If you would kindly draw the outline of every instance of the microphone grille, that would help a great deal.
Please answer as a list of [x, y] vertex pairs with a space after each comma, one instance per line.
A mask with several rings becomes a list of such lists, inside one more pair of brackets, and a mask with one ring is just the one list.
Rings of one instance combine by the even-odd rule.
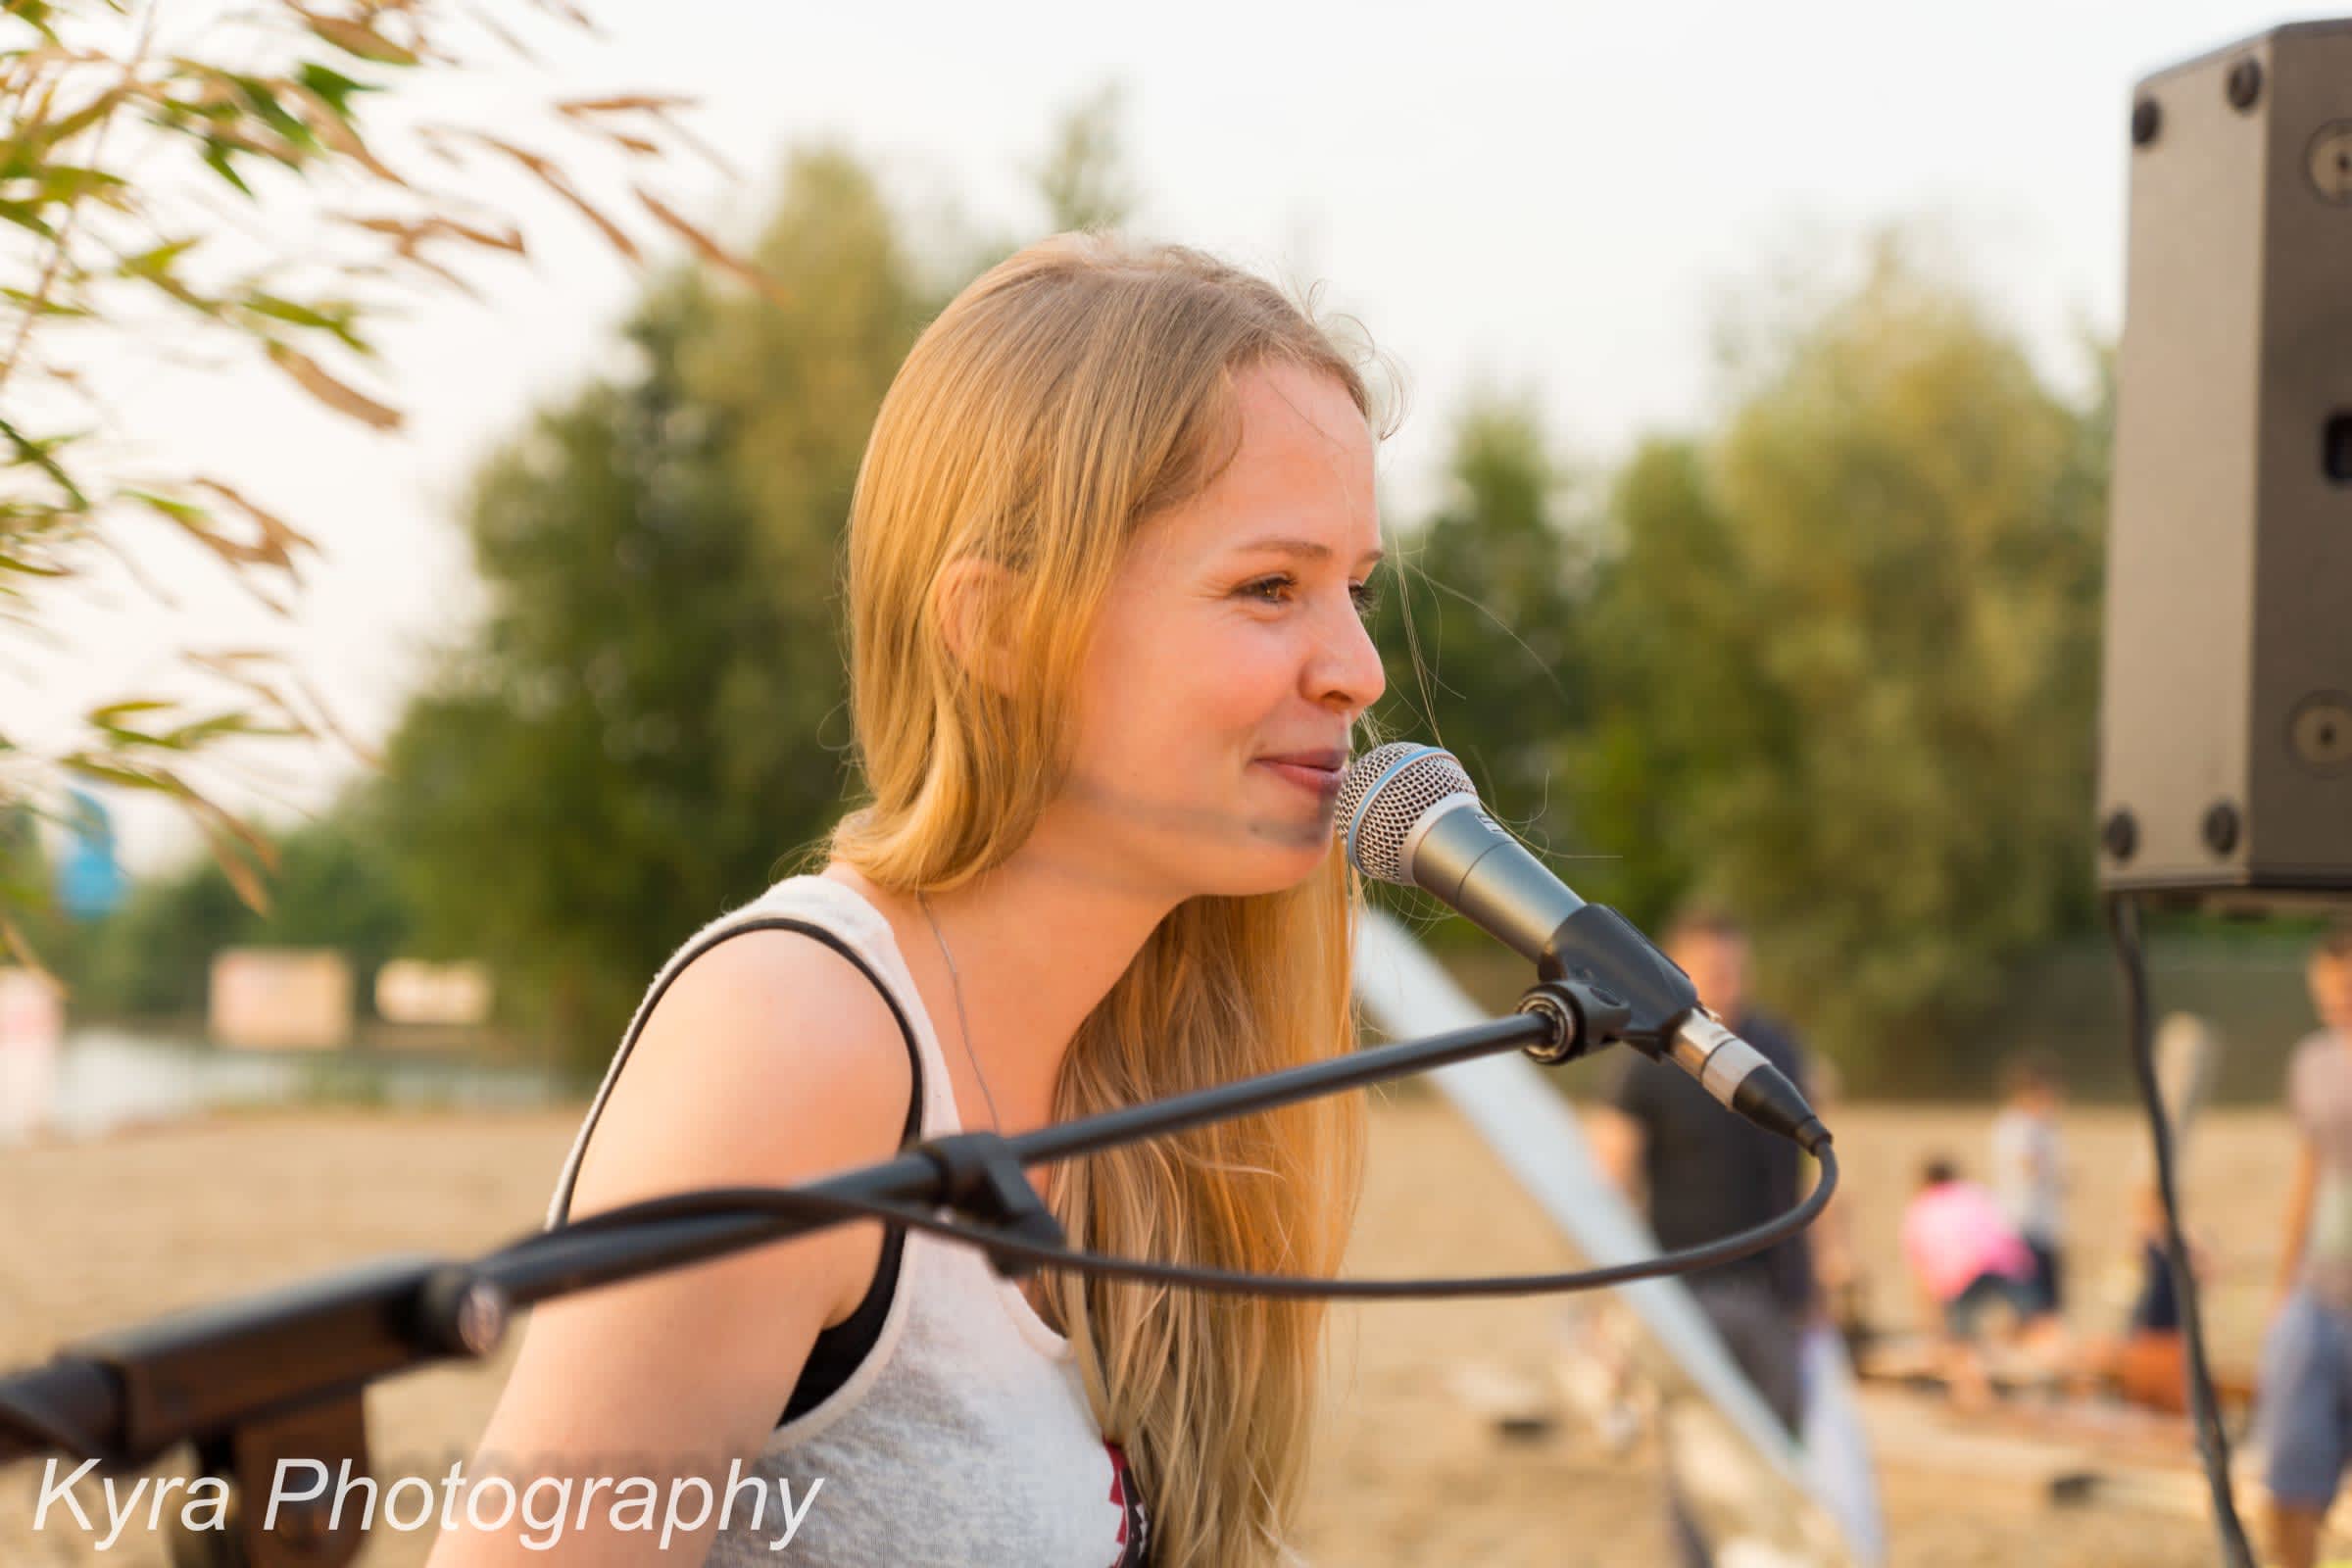
[[1415, 885], [1402, 859], [1406, 836], [1429, 808], [1449, 795], [1477, 793], [1469, 777], [1453, 755], [1440, 748], [1411, 742], [1391, 742], [1357, 759], [1345, 775], [1335, 809], [1335, 821], [1349, 859], [1361, 873], [1374, 879], [1410, 886]]

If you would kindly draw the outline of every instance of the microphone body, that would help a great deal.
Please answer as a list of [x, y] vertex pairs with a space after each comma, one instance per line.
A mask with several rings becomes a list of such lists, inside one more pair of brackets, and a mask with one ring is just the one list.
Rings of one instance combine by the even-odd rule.
[[1672, 1060], [1728, 1107], [1810, 1148], [1828, 1133], [1788, 1078], [1703, 1007], [1688, 975], [1611, 907], [1586, 903], [1487, 812], [1457, 759], [1437, 747], [1400, 742], [1382, 746], [1352, 762], [1340, 789], [1335, 825], [1349, 859], [1364, 876], [1425, 890], [1534, 963], [1543, 979], [1578, 981], [1628, 1008], [1629, 1018], [1615, 1035], [1655, 1059]]
[[1417, 884], [1541, 967], [1547, 957], [1554, 932], [1586, 904], [1488, 814], [1474, 794], [1449, 793], [1426, 810], [1409, 834], [1400, 858]]

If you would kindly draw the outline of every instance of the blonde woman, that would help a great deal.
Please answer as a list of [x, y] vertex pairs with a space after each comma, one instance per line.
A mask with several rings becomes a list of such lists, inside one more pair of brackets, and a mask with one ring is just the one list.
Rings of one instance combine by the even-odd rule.
[[[1372, 400], [1348, 354], [1275, 287], [1193, 250], [1065, 234], [1028, 248], [978, 278], [924, 331], [883, 401], [858, 479], [847, 535], [846, 601], [856, 743], [868, 795], [795, 874], [697, 933], [654, 979], [564, 1168], [550, 1223], [688, 1188], [800, 1183], [962, 1127], [1010, 1133], [1347, 1052], [1354, 1041], [1349, 943], [1362, 889], [1331, 838], [1340, 763], [1376, 739], [1362, 722], [1385, 680], [1361, 617], [1378, 585]], [[1040, 1272], [1016, 1286], [956, 1243], [863, 1221], [541, 1307], [483, 1439], [476, 1469], [583, 1479], [631, 1467], [739, 1482], [732, 1515], [659, 1539], [590, 1514], [564, 1539], [566, 1564], [696, 1560], [829, 1565], [1238, 1568], [1296, 1559], [1284, 1542], [1303, 1487], [1321, 1349], [1322, 1306]], [[1359, 1193], [1363, 1107], [1353, 1097], [1322, 1099], [1029, 1173], [1078, 1247], [1196, 1264], [1293, 1273], [1336, 1273]], [[538, 1562], [516, 1523], [444, 1532], [433, 1568]]]

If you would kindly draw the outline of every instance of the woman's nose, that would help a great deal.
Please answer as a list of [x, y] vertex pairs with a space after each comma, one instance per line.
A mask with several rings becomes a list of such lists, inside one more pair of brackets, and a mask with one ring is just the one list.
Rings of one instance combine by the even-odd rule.
[[1337, 614], [1336, 629], [1319, 640], [1317, 657], [1309, 671], [1310, 697], [1319, 702], [1359, 711], [1369, 709], [1385, 691], [1386, 681], [1381, 655], [1361, 617], [1350, 600]]

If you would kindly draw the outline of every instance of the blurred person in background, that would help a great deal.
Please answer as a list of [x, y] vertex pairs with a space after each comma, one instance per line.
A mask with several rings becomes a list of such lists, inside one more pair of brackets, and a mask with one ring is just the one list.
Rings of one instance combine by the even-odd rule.
[[2064, 1093], [2053, 1061], [2043, 1053], [2016, 1055], [2003, 1067], [2003, 1106], [1989, 1130], [1992, 1187], [2003, 1213], [2032, 1253], [2042, 1312], [2063, 1313], [2063, 1214], [2066, 1184], [2064, 1142], [2058, 1119]]
[[[1900, 1227], [1900, 1247], [1920, 1301], [1923, 1330], [1935, 1338], [1938, 1360], [1956, 1404], [1978, 1406], [1989, 1399], [1990, 1389], [1978, 1348], [1989, 1313], [2004, 1312], [2013, 1327], [2055, 1324], [2042, 1308], [2033, 1253], [1985, 1187], [1963, 1178], [1954, 1160], [1937, 1153], [1923, 1162], [1918, 1188], [1906, 1208]], [[2037, 1348], [2048, 1348], [2049, 1331], [2041, 1328], [2034, 1335]]]
[[2261, 1361], [2259, 1428], [2267, 1441], [2266, 1483], [2271, 1495], [2272, 1553], [2280, 1568], [2312, 1568], [2321, 1529], [2352, 1451], [2352, 922], [2327, 932], [2309, 955], [2305, 978], [2320, 1027], [2297, 1044], [2286, 1074], [2286, 1106], [2298, 1138], [2297, 1161], [2289, 1186], [2279, 1271]]
[[[1642, 1210], [1661, 1249], [1673, 1250], [1711, 1241], [1778, 1218], [1800, 1201], [1805, 1184], [1799, 1148], [1731, 1114], [1679, 1067], [1623, 1051], [1618, 1074], [1584, 1120], [1602, 1172]], [[1794, 1439], [1804, 1417], [1803, 1347], [1807, 1330], [1826, 1315], [1825, 1301], [1848, 1289], [1850, 1249], [1834, 1242], [1824, 1247], [1803, 1232], [1761, 1252], [1682, 1277], [1737, 1364]], [[1744, 927], [1725, 910], [1694, 903], [1674, 915], [1662, 935], [1663, 950], [1691, 979], [1701, 1002], [1813, 1099], [1819, 1088], [1807, 1054], [1786, 1027], [1750, 1004], [1750, 944]], [[1703, 1568], [1711, 1557], [1668, 1473], [1670, 1527], [1682, 1562]], [[1843, 1216], [1835, 1200], [1812, 1231]], [[1817, 1255], [1837, 1276], [1825, 1282], [1817, 1274]]]

